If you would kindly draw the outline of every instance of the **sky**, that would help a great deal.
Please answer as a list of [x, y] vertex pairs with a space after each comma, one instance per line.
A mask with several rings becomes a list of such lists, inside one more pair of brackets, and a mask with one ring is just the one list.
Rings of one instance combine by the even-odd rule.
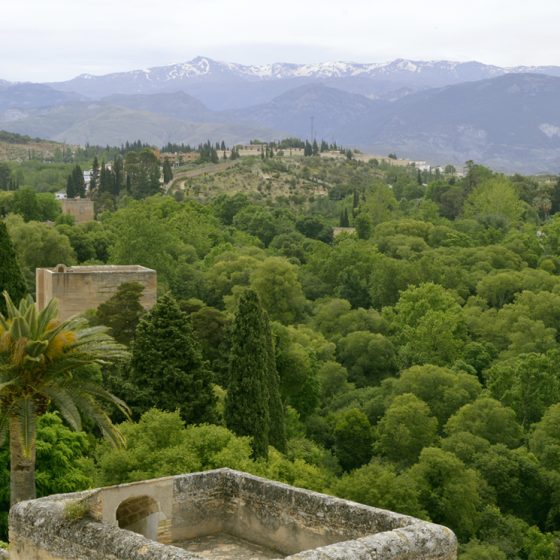
[[251, 64], [278, 62], [310, 63], [337, 60], [360, 62], [384, 62], [399, 58], [422, 60], [474, 60], [500, 66], [531, 65], [560, 65], [560, 43], [557, 29], [560, 18], [560, 0], [259, 0], [133, 0], [3, 0], [0, 15], [0, 79], [12, 81], [62, 81], [83, 73], [100, 74], [185, 62], [199, 55], [224, 61]]

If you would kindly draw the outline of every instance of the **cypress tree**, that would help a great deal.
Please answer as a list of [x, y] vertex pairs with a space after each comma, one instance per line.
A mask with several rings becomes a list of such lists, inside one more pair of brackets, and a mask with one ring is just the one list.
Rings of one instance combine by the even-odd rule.
[[97, 156], [94, 156], [92, 167], [92, 171], [91, 175], [89, 188], [91, 192], [95, 192], [99, 184], [99, 179], [100, 167], [99, 162]]
[[[16, 254], [6, 226], [4, 222], [0, 220], [0, 295], [4, 290], [7, 291], [13, 301], [18, 305], [20, 300], [27, 294], [26, 284], [22, 273], [16, 259]], [[4, 297], [0, 297], [0, 313], [5, 315], [7, 310]]]
[[188, 423], [214, 422], [214, 407], [216, 399], [211, 382], [211, 374], [203, 360], [199, 344], [194, 335], [190, 317], [180, 309], [174, 298], [168, 293], [159, 298], [156, 304], [139, 322], [132, 345], [132, 353], [130, 379], [139, 392], [130, 399], [126, 399], [137, 416], [152, 407], [168, 411], [180, 410], [181, 417]]
[[257, 293], [251, 288], [241, 294], [232, 330], [229, 372], [229, 384], [225, 404], [225, 418], [227, 427], [237, 434], [243, 436], [251, 436], [253, 440], [253, 454], [255, 458], [268, 457], [269, 432], [270, 426], [268, 374], [271, 358], [267, 346], [268, 342], [265, 319]]
[[113, 168], [112, 173], [112, 194], [117, 197], [119, 196], [123, 186], [124, 182], [124, 162], [122, 156], [117, 155], [114, 160]]
[[319, 148], [316, 140], [314, 140], [312, 146], [312, 155], [318, 155], [319, 153]]
[[354, 190], [353, 193], [353, 208], [357, 208], [359, 205], [359, 194], [357, 190]]
[[66, 193], [68, 199], [73, 198], [76, 196], [76, 192], [74, 184], [74, 182], [72, 174], [71, 174], [67, 176]]
[[163, 167], [163, 177], [164, 183], [169, 183], [173, 178], [173, 173], [171, 165], [167, 156], [164, 160]]
[[284, 406], [281, 399], [280, 388], [280, 380], [276, 365], [274, 342], [268, 316], [265, 311], [263, 314], [266, 340], [267, 364], [268, 401], [269, 411], [269, 443], [281, 452], [285, 453], [287, 449]]
[[346, 208], [344, 208], [341, 212], [339, 221], [340, 227], [349, 227], [349, 221], [348, 212]]

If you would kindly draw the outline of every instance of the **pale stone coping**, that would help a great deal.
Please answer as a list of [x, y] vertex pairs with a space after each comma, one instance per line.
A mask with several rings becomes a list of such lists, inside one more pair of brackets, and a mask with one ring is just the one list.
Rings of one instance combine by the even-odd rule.
[[[39, 560], [80, 559], [104, 560], [194, 560], [202, 557], [176, 547], [155, 542], [139, 534], [119, 528], [112, 524], [103, 510], [103, 501], [112, 494], [125, 495], [138, 495], [142, 488], [157, 485], [162, 489], [172, 485], [179, 492], [186, 487], [223, 496], [224, 503], [233, 497], [252, 508], [251, 501], [266, 506], [269, 499], [270, 511], [258, 511], [257, 514], [276, 512], [284, 507], [291, 515], [300, 516], [295, 522], [309, 522], [328, 531], [338, 515], [340, 526], [351, 528], [354, 520], [360, 536], [292, 554], [284, 557], [291, 560], [456, 560], [457, 542], [454, 533], [445, 527], [400, 514], [297, 488], [228, 469], [216, 470], [125, 484], [72, 494], [57, 495], [16, 504], [10, 511], [10, 551], [12, 560], [35, 559]], [[89, 505], [91, 517], [75, 521], [68, 520], [65, 514], [66, 503], [84, 500]], [[236, 510], [236, 506], [229, 510], [230, 516], [246, 510]], [[375, 526], [390, 528], [375, 532]], [[275, 525], [281, 522], [274, 518]], [[104, 522], [98, 521], [105, 516]]]
[[47, 268], [43, 269], [53, 273], [76, 273], [80, 274], [101, 273], [128, 272], [155, 272], [155, 270], [139, 265], [78, 265], [76, 266], [65, 266], [63, 271], [59, 272], [56, 267]]

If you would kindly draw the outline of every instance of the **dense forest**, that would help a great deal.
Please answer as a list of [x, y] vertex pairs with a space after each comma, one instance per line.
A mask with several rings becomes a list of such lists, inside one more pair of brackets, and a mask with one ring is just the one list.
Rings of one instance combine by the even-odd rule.
[[[99, 220], [81, 225], [60, 214], [57, 201], [38, 184], [0, 193], [0, 210], [31, 292], [35, 267], [64, 264], [138, 264], [157, 269], [160, 299], [147, 313], [139, 305], [141, 286], [125, 284], [112, 299], [87, 314], [90, 323], [110, 326], [115, 337], [130, 350], [129, 358], [91, 373], [133, 410], [130, 420], [117, 410], [110, 413], [126, 440], [126, 447], [112, 447], [95, 429], [73, 432], [54, 408], [39, 418], [37, 444], [37, 489], [41, 495], [225, 466], [442, 523], [455, 531], [461, 543], [461, 560], [555, 560], [559, 558], [560, 488], [560, 198], [560, 177], [503, 176], [470, 161], [459, 176], [451, 166], [438, 173], [351, 159], [306, 158], [244, 157], [224, 172], [188, 178], [166, 193], [126, 188], [128, 174], [139, 168], [143, 146], [135, 146], [137, 155], [123, 154], [122, 189], [92, 192]], [[9, 167], [14, 178], [33, 165], [33, 174], [56, 175], [62, 190], [71, 168], [30, 162]], [[0, 491], [5, 536], [9, 484], [8, 451], [4, 446]]]

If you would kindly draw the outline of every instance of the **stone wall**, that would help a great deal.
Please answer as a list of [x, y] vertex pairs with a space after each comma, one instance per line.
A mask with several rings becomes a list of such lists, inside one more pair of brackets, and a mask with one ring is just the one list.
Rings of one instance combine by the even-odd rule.
[[83, 198], [77, 198], [75, 199], [65, 199], [61, 200], [63, 214], [68, 214], [74, 217], [76, 223], [82, 223], [95, 220], [94, 211], [94, 202], [91, 200]]
[[[456, 560], [456, 538], [449, 529], [410, 517], [274, 482], [227, 469], [212, 471], [115, 486], [82, 493], [54, 496], [17, 504], [10, 512], [10, 548], [12, 560], [72, 560], [76, 559], [109, 560], [175, 560], [200, 558], [194, 554], [168, 544], [210, 534], [227, 533], [278, 551], [279, 556], [294, 560], [333, 560], [352, 559], [369, 560]], [[68, 503], [79, 502], [87, 505], [87, 518], [72, 521], [68, 517]]]
[[89, 309], [93, 309], [114, 295], [121, 284], [125, 282], [136, 282], [145, 287], [140, 301], [144, 308], [149, 309], [154, 305], [157, 297], [157, 275], [155, 271], [138, 265], [123, 266], [117, 265], [91, 266], [77, 266], [67, 267], [62, 264], [54, 268], [36, 268], [36, 301], [39, 310], [43, 309], [53, 297], [59, 300], [59, 310], [61, 319], [66, 319], [73, 315], [82, 313]]

